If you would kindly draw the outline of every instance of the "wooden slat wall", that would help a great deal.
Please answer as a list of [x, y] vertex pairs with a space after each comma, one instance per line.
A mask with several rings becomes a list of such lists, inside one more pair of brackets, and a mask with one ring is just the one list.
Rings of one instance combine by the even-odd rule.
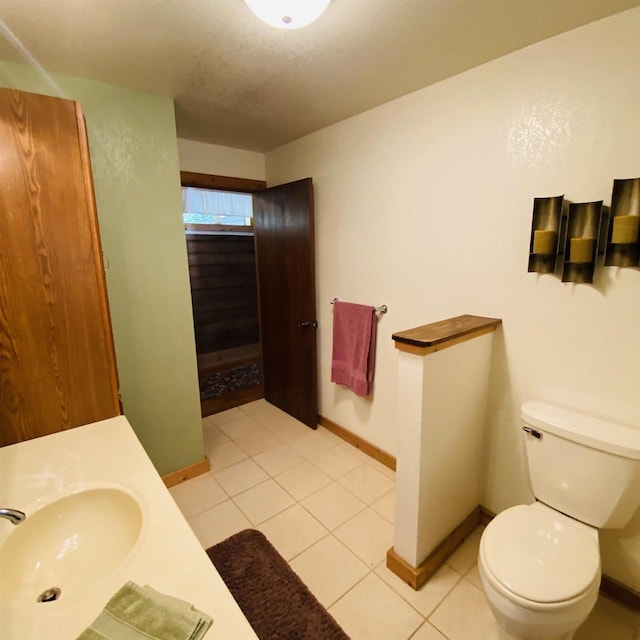
[[186, 235], [192, 295], [197, 353], [201, 354], [228, 349], [259, 342], [259, 330], [254, 242], [253, 236], [215, 235]]

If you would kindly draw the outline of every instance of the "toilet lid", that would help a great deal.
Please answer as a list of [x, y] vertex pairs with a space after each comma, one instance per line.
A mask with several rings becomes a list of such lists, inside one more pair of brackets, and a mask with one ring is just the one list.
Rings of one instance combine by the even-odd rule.
[[542, 603], [555, 603], [572, 599], [586, 590], [599, 575], [600, 569], [599, 549], [596, 539], [572, 523], [568, 517], [522, 505], [508, 509], [497, 516], [487, 527], [482, 535], [481, 550], [486, 567], [497, 581], [513, 593], [527, 600]]

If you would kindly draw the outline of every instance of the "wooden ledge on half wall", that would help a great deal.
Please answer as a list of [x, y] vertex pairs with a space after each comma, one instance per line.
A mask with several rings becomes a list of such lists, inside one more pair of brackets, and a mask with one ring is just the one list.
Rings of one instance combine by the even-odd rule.
[[392, 334], [396, 349], [417, 355], [427, 355], [444, 349], [479, 336], [496, 330], [501, 323], [501, 319], [478, 316], [465, 314]]

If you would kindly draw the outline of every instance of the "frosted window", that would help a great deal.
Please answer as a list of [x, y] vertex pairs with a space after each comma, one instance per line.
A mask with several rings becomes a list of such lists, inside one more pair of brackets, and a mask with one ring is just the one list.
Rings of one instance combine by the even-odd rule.
[[183, 199], [183, 222], [190, 224], [211, 224], [247, 226], [251, 224], [252, 212], [252, 196], [248, 194], [189, 187], [182, 187]]

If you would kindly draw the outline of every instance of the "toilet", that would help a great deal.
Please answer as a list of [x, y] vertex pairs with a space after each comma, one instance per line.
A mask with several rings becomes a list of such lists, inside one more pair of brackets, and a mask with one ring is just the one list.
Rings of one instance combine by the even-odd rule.
[[487, 525], [481, 537], [478, 564], [482, 584], [490, 607], [498, 623], [500, 637], [504, 640], [570, 640], [593, 608], [598, 597], [601, 574], [598, 530], [623, 528], [640, 505], [640, 429], [617, 424], [537, 401], [522, 404], [522, 427], [531, 486], [537, 501], [532, 504], [515, 506], [500, 513]]

